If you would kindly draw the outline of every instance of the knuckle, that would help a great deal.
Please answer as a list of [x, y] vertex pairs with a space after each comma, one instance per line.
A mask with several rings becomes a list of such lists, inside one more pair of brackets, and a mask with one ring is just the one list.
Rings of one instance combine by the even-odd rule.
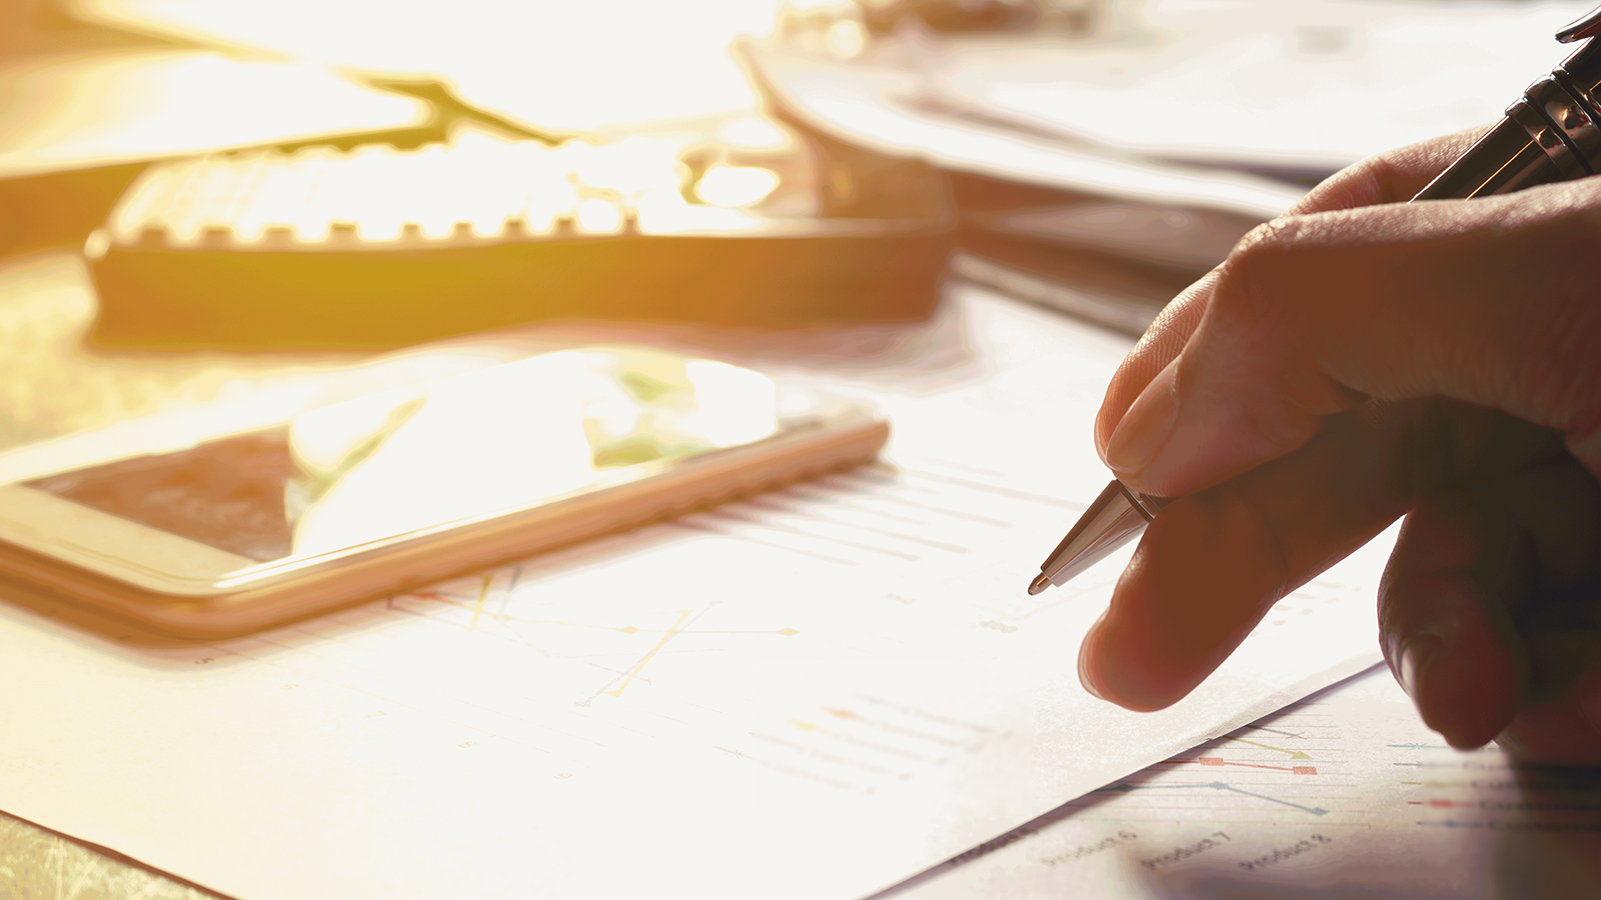
[[1364, 158], [1322, 181], [1294, 211], [1302, 213], [1346, 209], [1387, 200], [1390, 192], [1385, 187], [1394, 180], [1396, 165], [1391, 153]]
[[1436, 171], [1460, 155], [1465, 146], [1434, 163], [1434, 157], [1439, 155], [1439, 149], [1429, 142], [1395, 149], [1361, 159], [1325, 179], [1292, 208], [1292, 212], [1301, 214], [1352, 209], [1371, 205], [1405, 202], [1417, 191], [1409, 174], [1422, 169]]
[[1303, 250], [1303, 219], [1291, 216], [1274, 220], [1256, 227], [1239, 242], [1224, 265], [1212, 305], [1218, 309], [1215, 315], [1228, 318], [1245, 317], [1252, 321], [1260, 321], [1281, 308], [1288, 292], [1294, 284], [1295, 257]]
[[1301, 230], [1303, 217], [1296, 215], [1285, 215], [1261, 224], [1251, 229], [1237, 244], [1230, 258], [1230, 263], [1237, 266], [1283, 250], [1294, 243]]
[[1601, 279], [1601, 261], [1590, 251], [1601, 242], [1601, 211], [1590, 210], [1558, 221], [1535, 231], [1529, 252], [1519, 255], [1537, 269], [1551, 273], [1541, 280], [1539, 303], [1529, 303], [1516, 289], [1518, 285], [1509, 285], [1490, 315], [1487, 355], [1498, 364], [1485, 367], [1505, 375], [1500, 385], [1485, 385], [1485, 391], [1502, 409], [1538, 423], [1557, 428], [1572, 438], [1592, 435], [1601, 430], [1601, 353], [1601, 291], [1595, 287]]

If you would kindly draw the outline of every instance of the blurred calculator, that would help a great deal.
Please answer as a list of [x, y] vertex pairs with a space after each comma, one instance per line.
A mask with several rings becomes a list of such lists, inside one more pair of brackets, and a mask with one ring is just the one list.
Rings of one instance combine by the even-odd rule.
[[210, 156], [155, 165], [135, 181], [85, 247], [101, 301], [92, 339], [101, 345], [170, 348], [203, 346], [269, 349], [396, 346], [449, 335], [548, 319], [691, 320], [774, 327], [833, 322], [913, 319], [931, 311], [955, 229], [941, 178], [920, 163], [820, 147], [762, 118], [699, 140], [668, 136], [546, 144], [464, 127], [442, 142], [407, 151], [378, 143], [345, 151], [323, 147]]

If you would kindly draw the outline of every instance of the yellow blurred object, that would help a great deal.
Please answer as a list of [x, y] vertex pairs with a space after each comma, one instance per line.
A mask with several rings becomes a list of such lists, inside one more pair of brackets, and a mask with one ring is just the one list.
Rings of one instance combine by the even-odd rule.
[[736, 35], [769, 33], [777, 15], [777, 4], [760, 0], [580, 0], [576, 2], [505, 2], [501, 0], [460, 0], [447, 4], [392, 3], [379, 0], [280, 0], [269, 8], [237, 0], [69, 0], [79, 18], [206, 43], [311, 60], [354, 71], [436, 77], [473, 105], [535, 126], [590, 133], [618, 124], [715, 116], [756, 107], [757, 97], [727, 50]]
[[[899, 177], [874, 180], [875, 194], [835, 190], [849, 164], [831, 159], [779, 124], [747, 115], [704, 125], [690, 135], [567, 140], [551, 145], [460, 122], [445, 141], [410, 150], [372, 143], [345, 153], [329, 147], [209, 155], [155, 166], [140, 176], [85, 245], [102, 303], [93, 338], [98, 344], [141, 348], [215, 346], [257, 349], [390, 346], [549, 318], [692, 320], [767, 326], [919, 318], [931, 311], [955, 229], [939, 175], [919, 163], [879, 163]], [[736, 143], [724, 146], [715, 137], [726, 130]]]
[[[0, 60], [0, 192], [0, 256], [80, 244], [143, 167], [153, 160], [243, 147], [294, 144], [312, 141], [415, 137], [434, 129], [435, 112], [416, 98], [374, 90], [317, 63], [238, 57], [188, 48], [119, 46], [72, 52], [59, 51]], [[10, 24], [0, 12], [0, 30]]]
[[0, 105], [0, 179], [254, 146], [288, 143], [422, 127], [431, 119], [427, 106], [413, 98], [375, 91], [317, 63], [268, 59], [238, 59], [208, 50], [164, 49], [85, 57], [16, 60], [0, 69], [0, 82], [9, 101]]

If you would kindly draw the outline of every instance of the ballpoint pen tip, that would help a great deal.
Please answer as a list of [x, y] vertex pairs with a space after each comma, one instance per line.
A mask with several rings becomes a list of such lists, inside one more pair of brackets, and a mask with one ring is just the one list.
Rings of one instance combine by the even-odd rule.
[[1052, 586], [1052, 582], [1045, 574], [1041, 573], [1029, 585], [1028, 590], [1029, 596], [1037, 595]]

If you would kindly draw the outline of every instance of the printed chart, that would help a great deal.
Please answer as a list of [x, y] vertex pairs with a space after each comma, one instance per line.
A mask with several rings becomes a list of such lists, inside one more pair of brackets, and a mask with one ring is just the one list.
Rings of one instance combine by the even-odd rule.
[[[2, 786], [0, 809], [232, 895], [256, 897], [648, 896], [693, 883], [697, 897], [850, 898], [881, 890], [1086, 792], [1239, 726], [1369, 664], [1374, 656], [1372, 596], [1382, 541], [1287, 600], [1193, 696], [1159, 715], [1133, 714], [1093, 699], [1077, 684], [1072, 656], [1127, 556], [1111, 558], [1070, 585], [1029, 598], [1028, 577], [1107, 477], [1084, 430], [1125, 342], [1001, 299], [960, 292], [933, 327], [954, 356], [932, 368], [916, 334], [890, 334], [881, 359], [817, 367], [817, 387], [864, 396], [894, 423], [884, 462], [267, 632], [198, 649], [154, 650], [94, 642], [67, 628], [0, 604], [0, 673], [19, 689], [0, 694], [0, 727], [34, 739], [0, 744], [0, 768], [34, 774]], [[1194, 803], [1215, 795], [1272, 809], [1261, 815], [1312, 815], [1253, 795], [1337, 811], [1319, 792], [1333, 762], [1235, 742], [1207, 748], [1170, 780], [1204, 786], [1124, 793], [1143, 802]], [[1291, 738], [1246, 732], [1239, 738], [1293, 750]]]
[[1225, 896], [1230, 897], [1594, 897], [1601, 882], [1601, 774], [1591, 770], [1514, 767], [1496, 747], [1474, 752], [1455, 752], [1422, 725], [1387, 671], [1381, 667], [1329, 692], [1098, 790], [932, 871], [894, 894], [907, 900], [1000, 897], [1105, 897]]
[[[1020, 530], [1049, 531], [1048, 522], [1077, 513], [1081, 504], [1010, 489], [997, 475], [934, 460], [915, 468], [877, 464], [663, 524], [613, 543], [651, 546], [653, 563], [647, 566], [593, 545], [402, 595], [336, 616], [209, 649], [209, 659], [232, 654], [293, 672], [295, 684], [313, 681], [364, 692], [377, 701], [468, 726], [467, 742], [491, 738], [546, 752], [567, 772], [594, 764], [608, 748], [659, 739], [719, 750], [775, 771], [856, 792], [872, 793], [877, 780], [908, 780], [919, 767], [945, 764], [952, 752], [975, 748], [993, 729], [967, 720], [958, 711], [925, 709], [912, 700], [837, 689], [825, 701], [799, 696], [790, 673], [824, 655], [841, 661], [892, 660], [912, 649], [949, 645], [952, 632], [980, 630], [998, 650], [1025, 620], [1102, 587], [1112, 571], [1037, 598], [977, 589], [965, 604], [925, 602], [928, 559], [983, 558]], [[703, 591], [662, 594], [652, 588], [664, 564], [693, 575]], [[770, 573], [774, 582], [741, 592], [733, 582], [755, 571]], [[841, 595], [834, 571], [861, 568], [856, 590]], [[596, 590], [595, 567], [616, 570], [607, 590]], [[739, 548], [735, 567], [726, 559], [731, 545]]]

